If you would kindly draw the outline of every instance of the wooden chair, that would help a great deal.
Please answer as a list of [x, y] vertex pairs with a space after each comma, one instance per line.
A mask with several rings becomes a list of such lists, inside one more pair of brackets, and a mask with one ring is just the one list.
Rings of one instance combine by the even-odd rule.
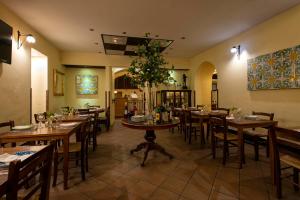
[[209, 120], [211, 135], [211, 145], [213, 158], [215, 159], [216, 155], [216, 149], [219, 141], [223, 141], [222, 149], [223, 147], [223, 165], [225, 165], [226, 163], [227, 154], [229, 157], [229, 147], [237, 147], [237, 145], [238, 144], [234, 143], [238, 141], [238, 136], [229, 132], [227, 123], [225, 115], [213, 115], [215, 116], [210, 116]]
[[198, 119], [194, 119], [192, 116], [192, 112], [189, 110], [185, 110], [184, 113], [184, 125], [183, 123], [185, 134], [185, 141], [187, 137], [188, 139], [189, 144], [191, 144], [192, 133], [194, 133], [195, 140], [197, 140], [197, 132], [199, 132], [201, 133], [200, 138], [201, 136], [201, 143], [205, 143], [204, 137], [204, 133], [203, 126], [201, 126], [201, 124]]
[[[269, 130], [268, 127], [264, 127], [266, 128], [248, 130], [244, 131], [245, 139], [251, 141], [254, 146], [255, 158], [256, 161], [259, 160], [259, 145], [260, 143], [264, 143], [266, 146], [266, 154], [268, 158], [269, 156], [269, 150], [268, 143], [269, 145], [268, 130]], [[255, 115], [259, 116], [257, 117], [263, 118], [269, 120], [273, 120], [274, 118], [274, 113], [255, 112], [253, 110], [252, 114]]]
[[0, 128], [7, 127], [11, 128], [10, 129], [11, 131], [13, 126], [14, 128], [14, 121], [12, 120], [10, 120], [5, 122], [0, 122]]
[[[6, 127], [10, 129], [11, 131], [12, 129], [13, 128], [15, 124], [13, 120], [10, 120], [5, 122], [0, 122], [0, 128], [5, 128]], [[2, 148], [5, 144], [6, 143], [1, 143]], [[12, 146], [16, 146], [16, 143], [12, 143]]]
[[228, 115], [229, 115], [230, 111], [230, 109], [226, 108], [222, 108], [218, 107], [218, 108], [212, 110], [215, 111], [223, 112]]
[[[76, 165], [78, 160], [80, 159], [81, 165], [81, 176], [82, 180], [85, 180], [85, 171], [88, 171], [88, 131], [89, 123], [91, 122], [83, 122], [79, 130], [80, 136], [79, 141], [75, 143], [70, 143], [69, 146], [69, 153], [71, 154], [75, 154], [76, 158]], [[53, 183], [53, 187], [56, 186], [58, 169], [59, 160], [60, 155], [63, 155], [63, 146], [61, 146], [55, 151], [54, 156], [54, 162]], [[78, 158], [77, 154], [78, 155], [80, 155], [80, 158]]]
[[[48, 200], [49, 198], [50, 183], [51, 175], [52, 160], [54, 144], [52, 143], [40, 151], [37, 152], [28, 158], [21, 162], [20, 160], [11, 162], [9, 166], [7, 185], [7, 189], [6, 200], [17, 200], [21, 199], [26, 200], [32, 198], [40, 189], [39, 200]], [[20, 189], [24, 187], [31, 180], [35, 179], [39, 174], [38, 183], [34, 185], [28, 189], [24, 191], [26, 194], [18, 195]]]
[[100, 125], [103, 124], [105, 125], [106, 129], [106, 131], [109, 131], [110, 125], [110, 107], [108, 107], [105, 112], [105, 116], [103, 117], [99, 117], [99, 118], [98, 120]]
[[[292, 177], [292, 181], [291, 182], [294, 186], [294, 191], [298, 191], [300, 186], [299, 183], [300, 158], [299, 149], [298, 145], [298, 152], [294, 149], [292, 145], [289, 145], [289, 141], [291, 141], [291, 144], [296, 141], [300, 141], [300, 135], [298, 131], [293, 130], [279, 127], [275, 127], [275, 131], [270, 131], [270, 142], [273, 158], [273, 168], [275, 173], [275, 177], [276, 191], [277, 198], [282, 198], [282, 179]], [[294, 169], [292, 175], [289, 174], [283, 177], [282, 171], [290, 168]]]
[[[212, 112], [216, 111], [222, 113], [223, 115], [223, 113], [227, 116], [229, 116], [230, 112], [230, 109], [226, 108], [221, 108], [219, 107], [214, 109], [213, 108]], [[205, 121], [207, 125], [207, 141], [209, 138], [210, 132], [209, 127], [210, 129], [209, 120], [208, 120], [206, 121]], [[231, 127], [228, 127], [228, 130], [231, 131]]]
[[91, 120], [90, 128], [89, 137], [89, 141], [92, 140], [92, 143], [93, 151], [95, 151], [97, 144], [97, 134], [98, 130], [99, 116], [99, 112], [95, 112], [94, 111], [93, 116]]
[[180, 121], [180, 122], [177, 127], [177, 131], [182, 134], [184, 133], [183, 130], [183, 126], [184, 122], [183, 124], [184, 118], [183, 120], [184, 116], [184, 112], [181, 110], [179, 110], [174, 107], [172, 107], [173, 118], [174, 117], [178, 117]]

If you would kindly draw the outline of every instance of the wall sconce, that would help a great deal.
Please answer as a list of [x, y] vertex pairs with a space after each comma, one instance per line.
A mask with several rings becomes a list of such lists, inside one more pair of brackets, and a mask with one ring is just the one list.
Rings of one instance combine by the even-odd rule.
[[241, 54], [240, 49], [240, 45], [236, 46], [233, 46], [230, 51], [232, 54], [236, 54], [238, 57], [239, 59], [240, 57], [240, 52]]
[[29, 43], [35, 43], [36, 41], [36, 40], [32, 34], [22, 34], [19, 30], [18, 33], [17, 46], [18, 50], [23, 44], [24, 42], [25, 41], [20, 38], [25, 37], [26, 37], [26, 41]]

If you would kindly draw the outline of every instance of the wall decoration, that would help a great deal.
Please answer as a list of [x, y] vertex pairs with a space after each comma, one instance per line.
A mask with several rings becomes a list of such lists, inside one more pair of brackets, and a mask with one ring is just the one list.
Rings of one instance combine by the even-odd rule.
[[54, 69], [53, 72], [53, 95], [56, 96], [64, 96], [64, 73], [61, 72], [56, 69]]
[[92, 75], [76, 75], [76, 82], [75, 80], [76, 86], [76, 91], [77, 95], [97, 95], [98, 93], [98, 76]]
[[247, 71], [248, 85], [248, 90], [252, 91], [256, 90], [273, 89], [279, 89], [300, 88], [300, 45], [294, 47], [281, 50], [268, 54], [259, 56], [255, 58], [249, 59], [247, 63], [248, 67]]

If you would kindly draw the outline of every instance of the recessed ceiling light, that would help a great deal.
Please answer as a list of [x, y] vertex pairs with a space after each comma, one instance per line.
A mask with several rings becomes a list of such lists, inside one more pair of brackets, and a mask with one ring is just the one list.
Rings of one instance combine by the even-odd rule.
[[186, 39], [186, 37], [182, 36], [184, 37], [181, 37], [182, 40]]
[[116, 43], [118, 42], [118, 38], [113, 38], [113, 42]]
[[94, 31], [94, 29], [92, 28], [88, 29], [91, 31]]
[[124, 31], [124, 32], [121, 33], [126, 34], [128, 33]]

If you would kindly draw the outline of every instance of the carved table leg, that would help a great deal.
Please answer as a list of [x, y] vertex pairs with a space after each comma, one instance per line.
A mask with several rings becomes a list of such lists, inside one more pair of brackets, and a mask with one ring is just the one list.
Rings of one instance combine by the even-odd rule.
[[146, 149], [144, 155], [143, 161], [141, 165], [142, 166], [144, 166], [148, 156], [148, 153], [153, 150], [157, 150], [158, 151], [162, 154], [167, 156], [171, 159], [175, 157], [174, 156], [165, 151], [165, 149], [161, 146], [159, 144], [155, 143], [156, 136], [154, 130], [147, 130], [145, 135], [144, 137], [146, 141], [140, 144], [134, 149], [129, 152], [132, 154], [135, 152], [137, 152], [143, 149]]
[[146, 147], [147, 143], [148, 142], [143, 142], [145, 143], [142, 143], [138, 145], [137, 146], [137, 147], [129, 152], [132, 154], [134, 154], [132, 153], [137, 152], [141, 150]]
[[153, 149], [158, 151], [162, 154], [167, 156], [171, 159], [175, 158], [174, 157], [174, 156], [167, 152], [166, 151], [163, 147], [157, 144], [156, 143]]

